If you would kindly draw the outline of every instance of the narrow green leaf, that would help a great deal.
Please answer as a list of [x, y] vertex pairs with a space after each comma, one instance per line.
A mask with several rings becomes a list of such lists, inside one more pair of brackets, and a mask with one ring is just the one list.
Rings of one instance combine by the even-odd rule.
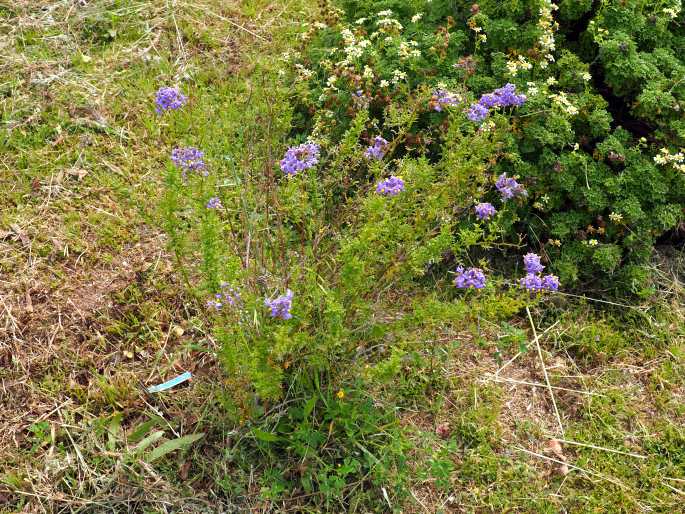
[[133, 448], [132, 453], [137, 453], [141, 452], [147, 448], [155, 442], [160, 439], [164, 436], [164, 432], [160, 430], [161, 431], [156, 431], [151, 434], [145, 438], [137, 445]]
[[205, 433], [195, 433], [197, 434], [192, 434], [167, 441], [152, 451], [146, 458], [147, 462], [152, 462], [166, 455], [171, 452], [188, 447], [193, 443], [204, 437]]
[[117, 442], [120, 438], [121, 430], [121, 423], [124, 416], [120, 413], [116, 413], [112, 418], [107, 429], [108, 441], [107, 446], [110, 451], [113, 451], [116, 447]]
[[155, 426], [160, 425], [162, 418], [156, 416], [140, 424], [131, 434], [128, 438], [128, 443], [134, 444], [143, 439], [144, 436]]
[[315, 396], [306, 402], [303, 412], [303, 419], [306, 420], [309, 416], [313, 410], [317, 402], [317, 397]]
[[275, 442], [279, 440], [278, 436], [272, 433], [266, 432], [255, 428], [253, 431], [254, 436], [258, 439], [267, 442]]

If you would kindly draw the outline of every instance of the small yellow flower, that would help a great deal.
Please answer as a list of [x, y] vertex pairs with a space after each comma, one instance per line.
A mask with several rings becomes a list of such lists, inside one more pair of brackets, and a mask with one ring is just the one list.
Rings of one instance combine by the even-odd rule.
[[588, 242], [589, 245], [592, 246], [596, 246], [600, 243], [595, 239], [590, 239]]
[[336, 394], [337, 397], [342, 400], [345, 396], [345, 392], [341, 389]]

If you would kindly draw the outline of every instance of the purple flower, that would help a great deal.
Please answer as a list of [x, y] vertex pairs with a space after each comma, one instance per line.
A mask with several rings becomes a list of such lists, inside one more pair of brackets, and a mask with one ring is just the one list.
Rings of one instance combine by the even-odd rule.
[[536, 254], [532, 253], [527, 253], [523, 258], [525, 269], [528, 274], [535, 274], [540, 273], [544, 270], [545, 266], [542, 265], [540, 261], [541, 257]]
[[520, 279], [520, 285], [530, 291], [543, 291], [543, 282], [539, 275], [531, 273], [528, 273], [524, 278]]
[[520, 286], [532, 292], [549, 291], [557, 291], [560, 285], [559, 279], [555, 275], [551, 275], [540, 276], [545, 267], [540, 263], [541, 257], [534, 253], [530, 252], [523, 257], [524, 264], [527, 274], [524, 278], [520, 279]]
[[282, 295], [272, 300], [267, 298], [264, 302], [265, 306], [271, 309], [271, 313], [270, 314], [272, 318], [279, 318], [284, 320], [291, 319], [292, 315], [290, 312], [292, 305], [293, 292], [288, 289], [285, 295]]
[[383, 195], [388, 196], [395, 196], [405, 189], [405, 185], [404, 181], [400, 178], [392, 175], [387, 179], [382, 181], [377, 184], [376, 192]]
[[218, 197], [213, 197], [207, 202], [206, 207], [208, 209], [220, 209], [223, 207], [221, 201]]
[[496, 211], [495, 207], [491, 204], [486, 202], [487, 203], [478, 203], [474, 208], [476, 215], [479, 220], [486, 220], [490, 218], [495, 215], [497, 211]]
[[542, 279], [542, 284], [543, 288], [549, 291], [557, 291], [560, 285], [558, 277], [550, 274], [551, 275], [545, 275]]
[[526, 96], [522, 94], [516, 94], [516, 85], [509, 83], [500, 88], [496, 89], [491, 93], [483, 94], [477, 104], [472, 104], [467, 114], [468, 119], [474, 122], [480, 122], [488, 116], [490, 110], [499, 107], [520, 106], [524, 104], [526, 100]]
[[219, 310], [223, 307], [223, 303], [222, 300], [223, 298], [221, 294], [217, 293], [212, 299], [208, 300], [206, 304], [207, 308], [218, 311]]
[[493, 93], [488, 93], [482, 95], [478, 102], [478, 104], [485, 108], [489, 110], [490, 109], [496, 107], [500, 105], [498, 96]]
[[306, 143], [288, 149], [284, 157], [280, 162], [281, 169], [288, 175], [295, 175], [299, 172], [310, 168], [314, 166], [318, 163], [320, 148], [317, 144], [311, 143]]
[[176, 148], [172, 150], [171, 159], [174, 163], [174, 164], [182, 169], [184, 174], [189, 171], [194, 172], [202, 171], [203, 176], [209, 175], [205, 170], [204, 153], [198, 149], [193, 147], [187, 147], [185, 148]]
[[493, 91], [493, 95], [497, 97], [499, 107], [520, 106], [526, 101], [526, 96], [522, 94], [517, 96], [516, 91], [516, 86], [508, 82], [506, 85]]
[[467, 112], [467, 117], [470, 121], [475, 122], [480, 122], [487, 118], [489, 114], [489, 110], [485, 107], [477, 103], [472, 104]]
[[527, 196], [527, 191], [513, 178], [507, 177], [507, 173], [501, 174], [496, 182], [496, 187], [501, 194], [502, 202], [518, 196]]
[[234, 306], [241, 301], [240, 293], [226, 282], [222, 282], [220, 285], [222, 292], [221, 294], [223, 298], [229, 305]]
[[516, 86], [510, 83], [508, 83], [501, 88], [495, 89], [492, 93], [488, 93], [481, 96], [479, 104], [489, 109], [497, 107], [520, 106], [524, 104], [526, 100], [526, 96], [522, 94], [517, 96], [516, 91]]
[[156, 94], [156, 112], [160, 114], [168, 110], [176, 110], [183, 106], [187, 101], [187, 97], [180, 92], [178, 88], [174, 87], [161, 87]]
[[441, 112], [445, 106], [453, 106], [459, 104], [459, 100], [454, 94], [442, 89], [438, 89], [433, 93], [430, 104], [435, 111]]
[[373, 145], [368, 147], [364, 154], [367, 159], [372, 159], [381, 160], [384, 156], [388, 146], [388, 141], [380, 136], [376, 136], [374, 139]]
[[236, 290], [225, 283], [221, 283], [222, 293], [216, 293], [206, 304], [207, 308], [218, 311], [226, 304], [234, 307], [240, 300], [240, 296]]
[[455, 279], [455, 286], [458, 288], [471, 288], [480, 289], [485, 287], [486, 278], [481, 269], [472, 267], [465, 270], [461, 265], [456, 270], [457, 275]]
[[520, 285], [529, 291], [533, 292], [552, 291], [557, 291], [560, 285], [558, 277], [554, 275], [546, 275], [542, 277], [538, 274], [528, 273], [524, 278], [520, 279]]

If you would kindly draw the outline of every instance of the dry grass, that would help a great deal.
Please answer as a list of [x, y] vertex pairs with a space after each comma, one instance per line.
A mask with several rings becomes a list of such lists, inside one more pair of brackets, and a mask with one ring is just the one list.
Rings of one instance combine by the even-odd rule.
[[[157, 511], [198, 512], [210, 508], [211, 487], [199, 482], [191, 494], [141, 459], [132, 457], [131, 433], [150, 417], [162, 416], [165, 438], [191, 433], [202, 418], [210, 390], [218, 379], [212, 339], [203, 332], [203, 319], [196, 316], [194, 299], [186, 297], [171, 266], [164, 237], [154, 223], [163, 151], [143, 123], [150, 111], [150, 95], [136, 88], [148, 75], [155, 89], [160, 61], [173, 73], [160, 80], [181, 81], [208, 65], [230, 76], [242, 71], [245, 44], [266, 43], [278, 22], [276, 6], [265, 7], [255, 19], [242, 15], [240, 3], [214, 0], [170, 1], [22, 0], [0, 4], [0, 76], [2, 121], [13, 151], [0, 155], [0, 459], [6, 465], [0, 474], [0, 503], [27, 512], [65, 512], [138, 511], [146, 506]], [[149, 397], [143, 387], [169, 378], [187, 369], [196, 375], [192, 387], [183, 386], [161, 397]]]

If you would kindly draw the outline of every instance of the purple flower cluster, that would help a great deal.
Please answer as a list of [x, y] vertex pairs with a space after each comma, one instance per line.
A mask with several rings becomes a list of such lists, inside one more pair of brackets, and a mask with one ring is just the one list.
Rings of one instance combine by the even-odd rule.
[[508, 177], [506, 172], [499, 176], [496, 182], [496, 189], [501, 193], [502, 202], [520, 196], [526, 196], [527, 192], [524, 187], [520, 184], [513, 177]]
[[223, 306], [222, 297], [222, 295], [217, 293], [213, 296], [215, 297], [206, 302], [206, 305], [208, 309], [219, 311]]
[[459, 105], [459, 100], [454, 94], [442, 89], [438, 89], [433, 93], [430, 104], [435, 111], [440, 112], [443, 110], [443, 107], [450, 106]]
[[557, 291], [560, 285], [558, 277], [554, 275], [546, 275], [542, 277], [540, 275], [528, 274], [520, 280], [520, 286], [532, 292], [553, 291]]
[[465, 269], [460, 265], [456, 270], [457, 275], [455, 279], [455, 286], [458, 288], [471, 288], [480, 289], [485, 287], [486, 278], [481, 269], [473, 267], [471, 268]]
[[534, 253], [528, 252], [523, 258], [525, 269], [528, 274], [536, 274], [540, 273], [544, 270], [545, 266], [541, 264], [541, 257]]
[[516, 94], [516, 85], [508, 83], [500, 88], [496, 89], [491, 93], [487, 93], [482, 95], [478, 102], [471, 105], [467, 113], [468, 119], [474, 122], [479, 122], [485, 119], [489, 114], [490, 110], [496, 108], [513, 106], [518, 107], [524, 104], [526, 100], [526, 96], [522, 94]]
[[264, 302], [265, 306], [271, 309], [271, 313], [270, 314], [272, 318], [279, 318], [285, 320], [293, 318], [290, 310], [292, 307], [292, 299], [294, 294], [289, 288], [285, 294], [278, 297], [272, 300], [267, 298]]
[[187, 101], [187, 97], [180, 92], [178, 88], [174, 87], [161, 87], [157, 92], [155, 101], [156, 105], [156, 112], [160, 114], [168, 110], [176, 110], [183, 106]]
[[240, 295], [235, 289], [225, 282], [221, 283], [222, 292], [215, 294], [213, 298], [207, 301], [207, 308], [218, 311], [225, 305], [235, 306], [240, 300]]
[[405, 185], [404, 181], [400, 178], [392, 175], [389, 178], [378, 183], [376, 188], [376, 192], [383, 195], [388, 196], [395, 196], [405, 189]]
[[518, 107], [523, 105], [526, 100], [526, 96], [522, 94], [516, 94], [516, 85], [508, 83], [501, 88], [496, 89], [491, 93], [484, 94], [479, 101], [480, 104], [489, 109], [500, 107], [504, 107], [513, 106]]
[[210, 198], [206, 205], [207, 210], [208, 209], [220, 209], [223, 207], [220, 198], [216, 197], [211, 197], [213, 198]]
[[182, 169], [185, 177], [185, 172], [201, 172], [205, 177], [209, 173], [205, 170], [204, 153], [200, 150], [194, 147], [186, 147], [172, 149], [171, 158], [175, 165]]
[[489, 110], [485, 107], [477, 103], [472, 104], [467, 112], [467, 117], [470, 121], [475, 122], [480, 122], [484, 120], [489, 114]]
[[364, 151], [364, 156], [368, 159], [372, 159], [381, 160], [384, 156], [387, 150], [388, 144], [387, 140], [380, 136], [376, 136], [373, 141], [373, 145], [369, 146], [365, 152]]
[[558, 277], [551, 275], [540, 276], [545, 267], [541, 263], [540, 258], [537, 254], [531, 253], [527, 253], [523, 259], [525, 268], [527, 273], [525, 277], [520, 280], [520, 285], [529, 291], [533, 292], [550, 291], [557, 291], [560, 285]]
[[474, 208], [476, 215], [479, 220], [486, 220], [490, 218], [495, 215], [497, 211], [494, 206], [490, 203], [484, 202], [486, 203], [478, 203]]
[[311, 143], [305, 143], [288, 149], [284, 157], [280, 162], [280, 166], [282, 171], [291, 176], [295, 175], [299, 172], [310, 168], [314, 166], [318, 163], [320, 148], [317, 144]]

